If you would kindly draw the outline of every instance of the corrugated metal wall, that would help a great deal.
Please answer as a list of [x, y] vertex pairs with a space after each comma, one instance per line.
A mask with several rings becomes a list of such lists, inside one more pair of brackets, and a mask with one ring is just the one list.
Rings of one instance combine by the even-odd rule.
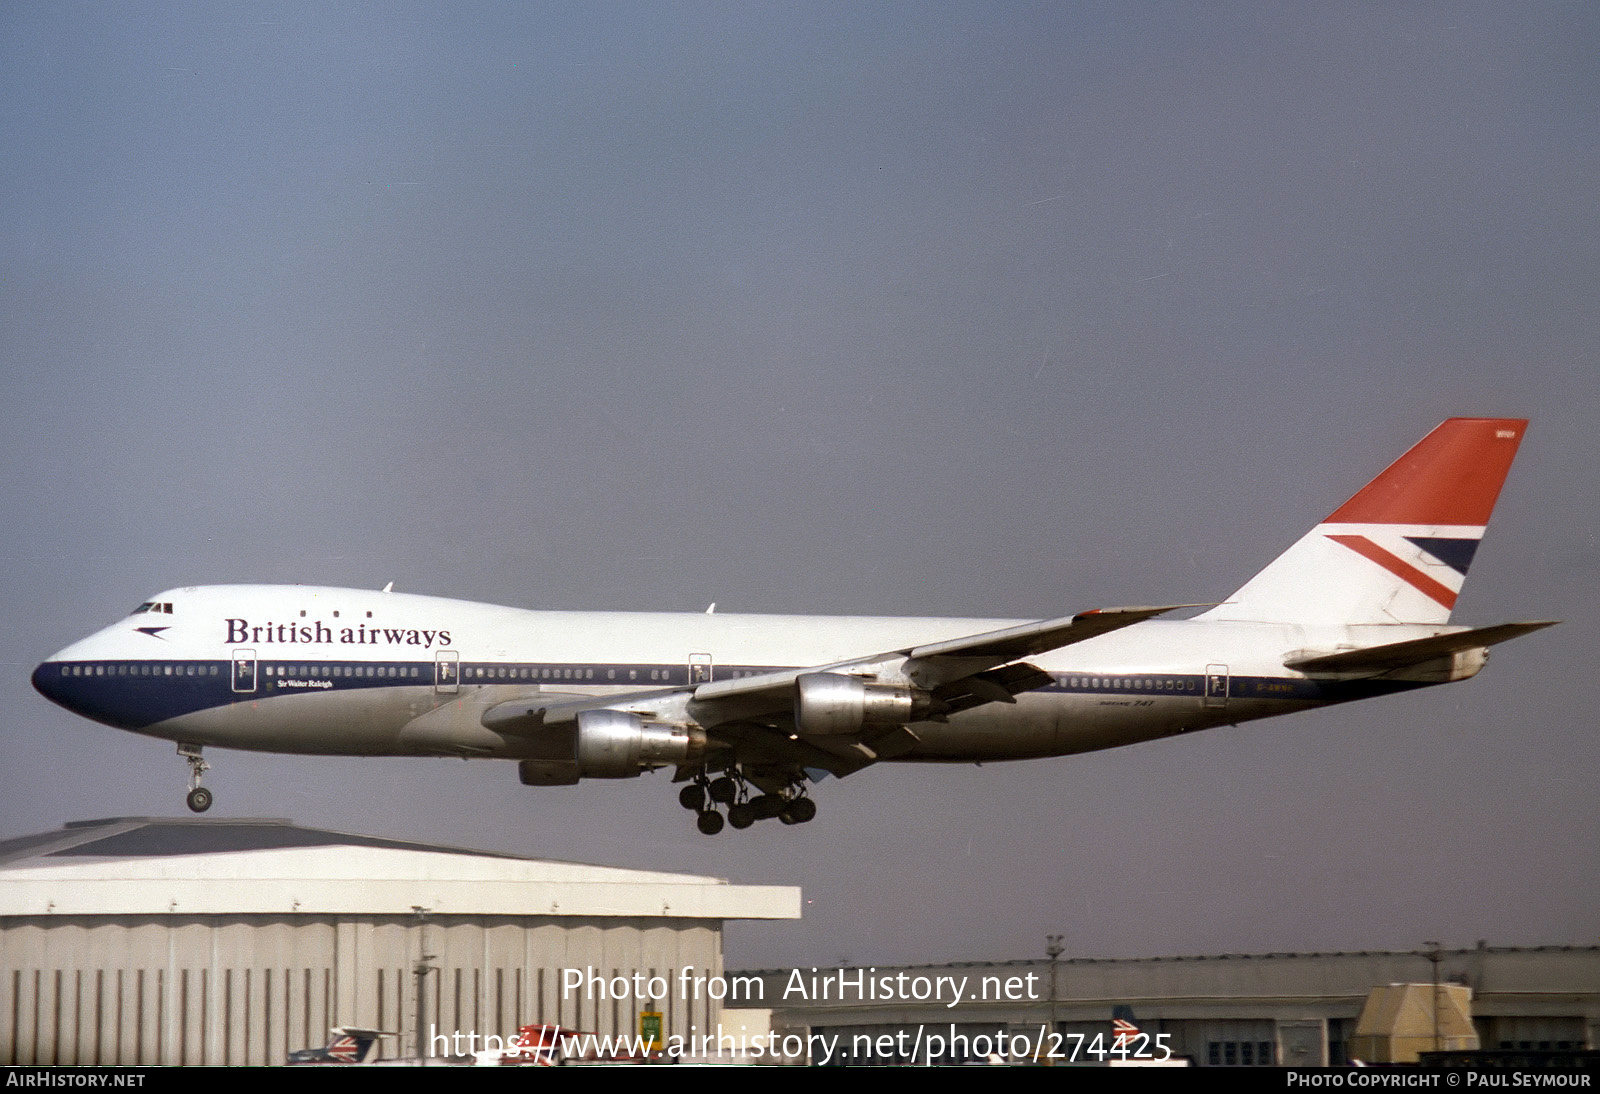
[[[682, 997], [678, 976], [685, 966], [704, 976], [721, 975], [720, 924], [696, 920], [506, 918], [354, 919], [309, 916], [128, 919], [124, 918], [36, 917], [0, 920], [0, 1062], [18, 1064], [280, 1064], [292, 1050], [325, 1044], [332, 1025], [377, 1027], [404, 1035], [384, 1042], [384, 1056], [413, 1055], [416, 1012], [414, 965], [420, 953], [432, 953], [424, 1021], [433, 1033], [511, 1036], [521, 1023], [551, 1022], [603, 1034], [633, 1032], [640, 1010], [660, 1009], [667, 1035], [702, 1032], [720, 1019], [719, 1001]], [[660, 1003], [610, 997], [610, 992], [563, 991], [563, 969], [590, 970], [605, 977], [664, 976], [671, 989]]]

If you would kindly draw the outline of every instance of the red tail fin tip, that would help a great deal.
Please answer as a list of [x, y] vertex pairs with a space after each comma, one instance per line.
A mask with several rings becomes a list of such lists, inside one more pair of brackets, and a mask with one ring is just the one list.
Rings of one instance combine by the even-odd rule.
[[1441, 424], [1326, 519], [1326, 523], [1358, 523], [1467, 526], [1487, 524], [1528, 422], [1522, 419], [1481, 419], [1453, 418]]

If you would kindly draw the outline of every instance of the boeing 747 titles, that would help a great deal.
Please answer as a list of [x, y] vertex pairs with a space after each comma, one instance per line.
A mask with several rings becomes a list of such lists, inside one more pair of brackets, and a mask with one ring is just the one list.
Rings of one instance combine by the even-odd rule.
[[58, 652], [37, 667], [32, 683], [50, 701], [108, 725], [175, 742], [190, 766], [188, 807], [209, 809], [204, 747], [318, 755], [487, 757], [517, 760], [522, 783], [539, 786], [631, 777], [672, 766], [682, 802], [707, 835], [773, 817], [794, 825], [816, 816], [810, 785], [881, 762], [983, 762], [1080, 753], [1469, 678], [1482, 669], [1490, 646], [1552, 624], [1542, 620], [1473, 628], [1451, 624], [1451, 613], [1527, 424], [1514, 419], [1452, 419], [1442, 424], [1226, 600], [1188, 620], [1157, 619], [1182, 605], [1108, 608], [1037, 620], [542, 612], [398, 593], [304, 586], [188, 586], [155, 595], [122, 620]]

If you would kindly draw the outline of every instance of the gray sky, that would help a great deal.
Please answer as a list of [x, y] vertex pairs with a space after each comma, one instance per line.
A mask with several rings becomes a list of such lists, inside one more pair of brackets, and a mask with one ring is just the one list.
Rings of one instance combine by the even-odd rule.
[[511, 764], [215, 755], [217, 815], [287, 815], [304, 824], [805, 887], [804, 922], [729, 929], [730, 965], [1032, 957], [1052, 931], [1084, 955], [1584, 942], [1600, 935], [1600, 737], [1593, 712], [1598, 592], [1600, 15], [1590, 4], [1410, 4], [672, 5], [9, 5], [0, 11], [0, 470], [9, 519], [0, 530], [7, 623], [0, 634], [0, 836], [100, 815], [180, 813], [185, 770], [169, 745], [91, 724], [50, 706], [27, 686], [33, 664], [166, 587], [215, 582], [345, 583], [532, 607], [1046, 617], [1100, 605], [1220, 599], [1439, 421], [1454, 414], [1534, 419], [1456, 616], [1467, 623], [1562, 617], [1566, 625], [1499, 648], [1483, 676], [1464, 684], [1083, 757], [976, 768], [881, 767], [820, 788], [816, 823], [699, 837], [666, 777], [524, 789]]

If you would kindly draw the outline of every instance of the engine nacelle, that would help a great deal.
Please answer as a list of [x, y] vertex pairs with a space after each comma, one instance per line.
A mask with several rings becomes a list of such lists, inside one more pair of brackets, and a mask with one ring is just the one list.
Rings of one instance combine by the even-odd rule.
[[644, 721], [640, 716], [623, 711], [596, 709], [578, 712], [575, 727], [545, 731], [538, 743], [539, 758], [521, 760], [518, 773], [524, 785], [571, 785], [583, 778], [629, 778], [659, 766], [695, 763], [703, 759], [707, 745], [704, 729]]
[[618, 778], [638, 776], [643, 769], [696, 761], [704, 756], [705, 735], [703, 730], [661, 723], [645, 723], [640, 716], [621, 711], [597, 709], [582, 711], [577, 716], [576, 756], [580, 774], [586, 777]]
[[795, 680], [795, 721], [798, 734], [810, 736], [819, 736], [857, 733], [867, 728], [896, 726], [920, 720], [929, 712], [931, 701], [927, 693], [907, 687], [869, 684], [859, 678], [835, 673], [807, 673]]

